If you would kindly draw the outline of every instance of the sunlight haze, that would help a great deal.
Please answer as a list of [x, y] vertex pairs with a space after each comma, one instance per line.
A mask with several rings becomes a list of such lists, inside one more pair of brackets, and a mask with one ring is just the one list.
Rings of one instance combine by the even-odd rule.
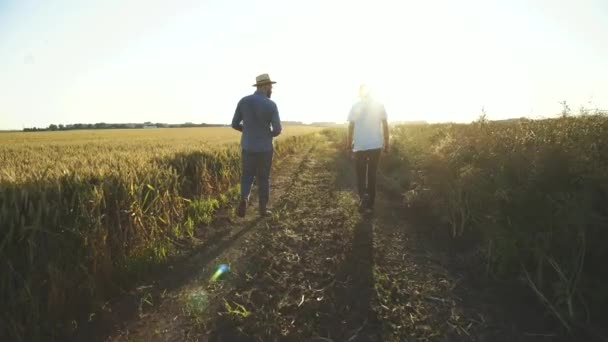
[[565, 100], [575, 112], [581, 107], [608, 109], [608, 2], [603, 0], [507, 1], [319, 1], [141, 1], [8, 1], [0, 1], [0, 129], [19, 129], [52, 124], [152, 122], [179, 123], [230, 123], [238, 99], [253, 92], [256, 74], [267, 73], [276, 81], [272, 97], [277, 103], [282, 120], [310, 122], [323, 121], [344, 122], [361, 83], [369, 84], [376, 97], [384, 102], [390, 121], [426, 120], [466, 122], [477, 119], [483, 106], [490, 119], [555, 116], [561, 109], [559, 102]]

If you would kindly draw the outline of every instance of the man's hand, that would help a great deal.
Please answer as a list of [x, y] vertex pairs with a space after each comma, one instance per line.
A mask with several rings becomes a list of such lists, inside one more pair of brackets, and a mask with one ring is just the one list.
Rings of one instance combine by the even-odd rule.
[[354, 122], [350, 120], [347, 135], [347, 143], [346, 148], [348, 152], [347, 151], [349, 159], [354, 159], [353, 147], [354, 127]]
[[353, 158], [352, 142], [347, 142], [346, 146], [345, 147], [346, 153], [348, 158], [351, 159]]
[[388, 154], [390, 150], [389, 143], [387, 142], [386, 141], [383, 148], [383, 152]]
[[386, 119], [386, 118], [382, 120], [383, 133], [384, 141], [384, 146], [383, 151], [384, 153], [388, 153], [389, 151], [389, 141], [390, 137], [388, 123]]

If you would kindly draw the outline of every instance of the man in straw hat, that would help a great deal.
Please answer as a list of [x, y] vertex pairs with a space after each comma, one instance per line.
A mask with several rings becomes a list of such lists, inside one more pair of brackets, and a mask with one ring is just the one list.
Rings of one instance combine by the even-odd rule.
[[373, 212], [376, 194], [376, 175], [381, 151], [388, 152], [389, 148], [389, 131], [386, 112], [383, 104], [373, 99], [369, 89], [366, 85], [361, 85], [359, 89], [359, 94], [360, 100], [353, 105], [348, 118], [349, 126], [347, 138], [347, 149], [350, 154], [354, 152], [358, 191], [360, 200], [358, 209], [362, 212]]
[[254, 94], [246, 96], [238, 102], [232, 122], [232, 128], [241, 132], [242, 164], [241, 189], [241, 200], [237, 209], [238, 217], [244, 217], [254, 179], [257, 179], [259, 198], [259, 216], [267, 216], [271, 214], [267, 207], [269, 199], [269, 183], [273, 154], [273, 138], [278, 136], [282, 129], [277, 106], [271, 99], [272, 87], [276, 82], [271, 80], [268, 74], [262, 74], [256, 77], [256, 82], [253, 86], [257, 88]]

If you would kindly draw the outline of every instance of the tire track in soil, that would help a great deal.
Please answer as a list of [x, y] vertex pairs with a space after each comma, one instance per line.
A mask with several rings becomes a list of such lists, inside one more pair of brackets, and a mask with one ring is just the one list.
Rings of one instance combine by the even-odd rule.
[[[232, 208], [223, 208], [219, 210], [210, 226], [200, 228], [197, 232], [198, 237], [206, 240], [184, 256], [177, 258], [164, 268], [161, 274], [156, 273], [147, 277], [147, 281], [127, 294], [114, 299], [96, 313], [92, 322], [82, 325], [74, 335], [65, 340], [72, 341], [181, 341], [189, 339], [188, 334], [192, 329], [188, 313], [184, 311], [184, 295], [205, 285], [218, 263], [230, 264], [241, 255], [241, 246], [252, 232], [265, 226], [267, 219], [257, 217], [257, 187], [254, 187], [251, 197], [251, 203], [245, 218], [233, 220]], [[282, 160], [276, 162], [276, 168], [271, 175], [271, 203], [281, 203], [282, 199], [300, 173], [308, 157], [313, 150], [314, 145], [303, 154], [289, 156]]]
[[373, 263], [371, 222], [362, 219], [355, 209], [355, 202], [351, 188], [343, 185], [351, 180], [336, 161], [336, 150], [327, 143], [310, 156], [306, 167], [287, 195], [280, 211], [281, 219], [271, 222], [266, 232], [260, 232], [261, 248], [253, 249], [231, 291], [227, 292], [224, 299], [230, 303], [241, 305], [250, 313], [246, 316], [230, 313], [225, 310], [207, 322], [200, 331], [199, 341], [382, 341], [380, 325], [372, 308], [374, 298], [372, 270]]

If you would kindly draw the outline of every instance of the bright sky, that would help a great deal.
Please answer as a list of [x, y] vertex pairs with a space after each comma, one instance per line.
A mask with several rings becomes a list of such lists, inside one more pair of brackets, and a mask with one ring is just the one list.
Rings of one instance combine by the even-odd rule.
[[368, 83], [386, 107], [390, 120], [471, 121], [478, 117], [483, 106], [491, 119], [525, 116], [552, 116], [561, 110], [558, 101], [567, 100], [573, 110], [581, 105], [608, 109], [608, 0], [451, 0], [399, 1], [377, 0], [311, 0], [301, 1], [201, 0], [197, 1], [99, 0], [0, 0], [0, 130], [55, 124], [108, 122], [229, 123], [238, 99], [252, 92], [256, 74], [267, 73], [278, 82], [272, 92], [283, 120], [344, 122], [361, 82]]

